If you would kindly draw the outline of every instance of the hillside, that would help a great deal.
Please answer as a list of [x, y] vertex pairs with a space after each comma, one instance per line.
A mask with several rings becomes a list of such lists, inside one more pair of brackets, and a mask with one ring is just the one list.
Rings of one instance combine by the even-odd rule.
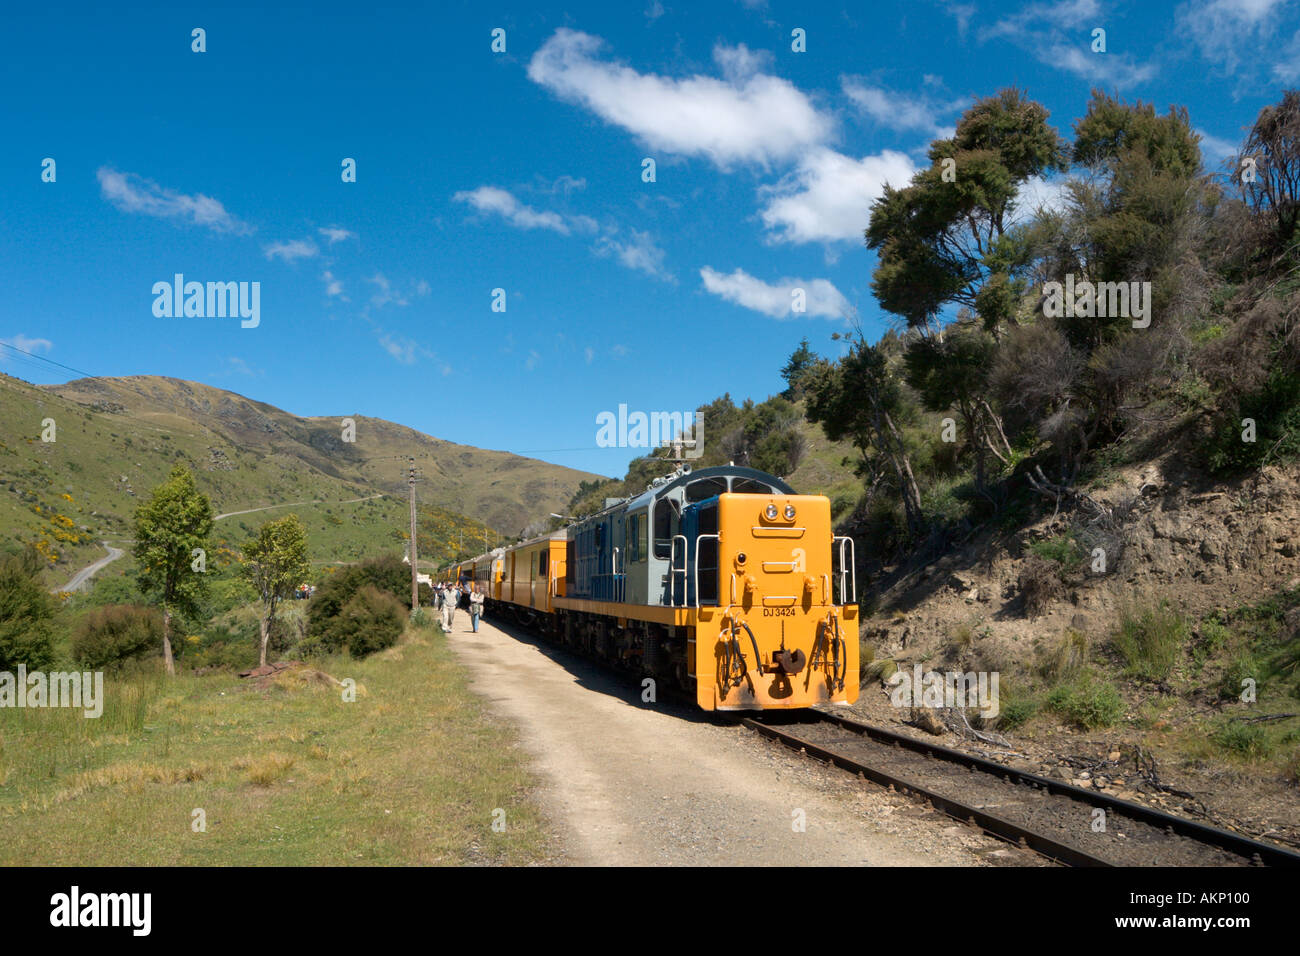
[[[438, 548], [513, 535], [532, 520], [564, 505], [587, 474], [533, 459], [446, 442], [382, 419], [355, 415], [355, 443], [342, 441], [342, 416], [303, 418], [231, 392], [197, 383], [153, 376], [83, 379], [56, 386], [36, 386], [0, 374], [0, 489], [0, 541], [38, 541], [52, 562], [51, 583], [104, 555], [101, 540], [120, 545], [128, 538], [132, 511], [177, 462], [189, 465], [219, 515], [217, 538], [235, 546], [264, 519], [285, 513], [279, 506], [293, 505], [308, 527], [313, 561], [349, 560], [404, 548], [407, 508], [406, 457], [416, 457], [422, 526], [438, 529]], [[44, 420], [54, 419], [55, 442], [41, 441]]]

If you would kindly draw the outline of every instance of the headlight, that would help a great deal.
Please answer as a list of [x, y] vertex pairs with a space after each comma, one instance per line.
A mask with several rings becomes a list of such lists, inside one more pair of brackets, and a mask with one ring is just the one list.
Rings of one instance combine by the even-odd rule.
[[787, 520], [793, 520], [796, 514], [796, 510], [793, 505], [787, 505], [784, 510], [784, 515]]
[[778, 516], [778, 511], [777, 507], [774, 503], [770, 503], [766, 506], [765, 513], [766, 517], [770, 520], [776, 520]]

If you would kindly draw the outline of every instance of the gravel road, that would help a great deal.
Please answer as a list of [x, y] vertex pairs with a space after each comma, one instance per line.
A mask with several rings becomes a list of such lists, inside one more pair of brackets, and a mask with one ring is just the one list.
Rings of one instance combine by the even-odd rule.
[[738, 726], [736, 717], [705, 714], [676, 703], [643, 703], [637, 685], [510, 628], [509, 633], [484, 619], [475, 635], [462, 615], [449, 642], [471, 672], [474, 686], [496, 713], [517, 725], [543, 785], [540, 800], [558, 836], [558, 862], [582, 865], [940, 865], [951, 866], [1036, 864], [1038, 857], [1010, 847], [909, 800], [777, 747]]

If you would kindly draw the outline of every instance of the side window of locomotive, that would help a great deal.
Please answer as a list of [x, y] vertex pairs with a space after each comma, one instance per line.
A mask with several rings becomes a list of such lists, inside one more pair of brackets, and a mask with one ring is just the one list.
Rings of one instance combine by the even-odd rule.
[[644, 513], [637, 516], [637, 532], [636, 536], [637, 558], [638, 561], [645, 561], [648, 556], [648, 529], [649, 515]]
[[538, 572], [539, 576], [547, 576], [549, 564], [549, 550], [544, 550], [539, 554]]
[[671, 552], [671, 543], [673, 531], [672, 524], [673, 510], [669, 499], [661, 499], [654, 504], [654, 557], [663, 560], [669, 559]]

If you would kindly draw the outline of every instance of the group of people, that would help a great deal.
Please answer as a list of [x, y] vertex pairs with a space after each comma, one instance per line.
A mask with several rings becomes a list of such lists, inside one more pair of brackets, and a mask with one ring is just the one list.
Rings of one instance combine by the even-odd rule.
[[442, 627], [447, 633], [451, 633], [456, 611], [464, 601], [467, 605], [473, 632], [477, 633], [479, 620], [483, 611], [486, 596], [475, 583], [469, 581], [463, 589], [456, 584], [436, 584], [434, 591], [434, 606], [439, 609]]

